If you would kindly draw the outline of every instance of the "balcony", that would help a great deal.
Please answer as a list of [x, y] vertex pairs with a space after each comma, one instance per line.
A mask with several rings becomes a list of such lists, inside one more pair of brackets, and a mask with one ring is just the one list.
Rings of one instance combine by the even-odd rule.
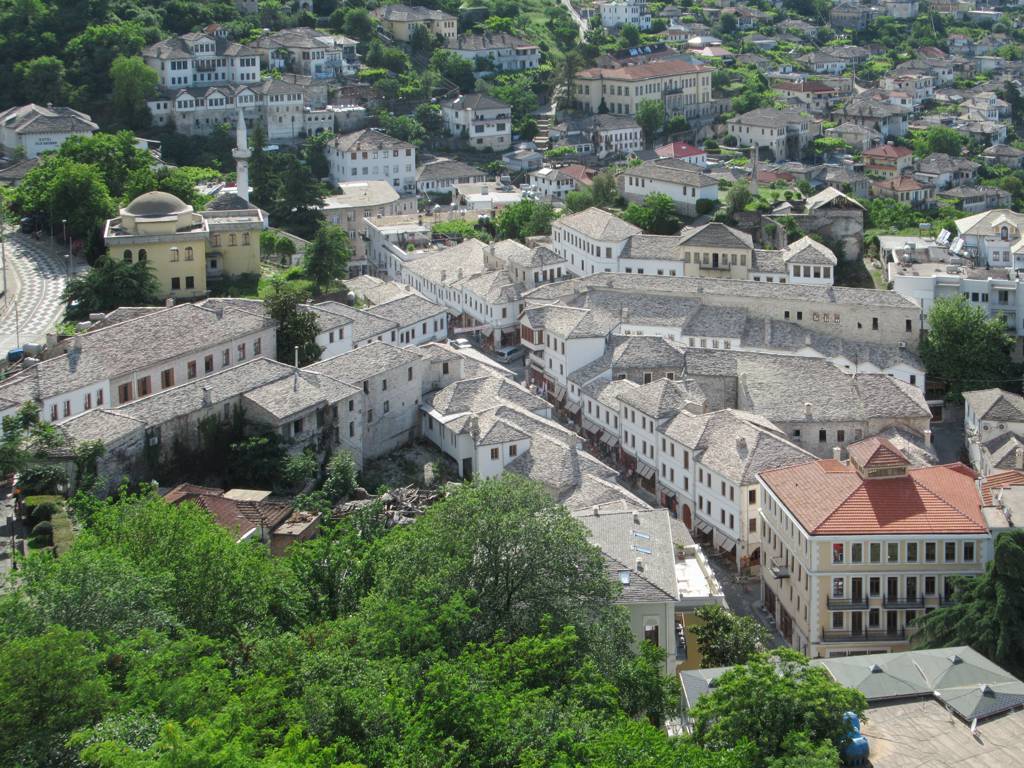
[[791, 574], [789, 569], [784, 559], [780, 558], [772, 558], [769, 564], [769, 568], [772, 574], [778, 579], [788, 578]]
[[843, 610], [868, 610], [868, 599], [866, 595], [860, 598], [839, 598], [827, 597], [827, 608], [832, 611]]
[[900, 609], [920, 609], [924, 607], [924, 596], [912, 597], [898, 597], [886, 595], [883, 599], [883, 605], [885, 608]]
[[821, 629], [821, 642], [828, 643], [873, 642], [882, 642], [887, 641], [898, 642], [905, 641], [907, 632], [903, 629], [896, 630], [878, 629], [863, 629], [858, 632], [846, 629], [834, 630]]

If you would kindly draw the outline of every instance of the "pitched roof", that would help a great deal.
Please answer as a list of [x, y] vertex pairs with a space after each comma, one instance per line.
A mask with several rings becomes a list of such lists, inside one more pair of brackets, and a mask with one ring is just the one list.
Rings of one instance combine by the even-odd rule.
[[449, 42], [448, 47], [454, 50], [467, 51], [486, 51], [506, 48], [525, 49], [538, 49], [537, 45], [523, 38], [504, 32], [489, 32], [481, 34], [468, 34], [460, 35], [455, 42]]
[[989, 389], [985, 390], [977, 390], [964, 393], [965, 402], [970, 406], [979, 420], [986, 420], [1008, 422], [1024, 422], [1024, 398], [1017, 394], [998, 389]]
[[340, 152], [380, 150], [378, 149], [414, 149], [413, 145], [409, 143], [391, 136], [378, 129], [368, 128], [338, 136], [331, 141], [331, 145]]
[[47, 105], [46, 107], [31, 103], [20, 107], [12, 107], [0, 113], [0, 125], [7, 129], [12, 129], [18, 134], [51, 133], [90, 133], [98, 130], [98, 126], [87, 114], [68, 107]]
[[891, 468], [909, 466], [910, 462], [888, 439], [875, 436], [860, 441], [849, 445], [847, 450], [850, 458], [856, 465], [866, 469]]
[[805, 236], [788, 245], [783, 251], [782, 255], [783, 261], [787, 263], [792, 262], [800, 264], [819, 265], [836, 265], [838, 260], [834, 253], [826, 246], [820, 243], [809, 236]]
[[592, 207], [580, 212], [559, 218], [557, 223], [571, 228], [594, 240], [606, 241], [621, 241], [633, 235], [641, 234], [641, 229], [599, 208]]
[[681, 60], [665, 60], [612, 68], [591, 68], [578, 72], [576, 77], [582, 79], [600, 79], [627, 80], [631, 81], [679, 75], [686, 75], [713, 71], [711, 67], [704, 65], [699, 65]]
[[718, 186], [718, 181], [714, 178], [701, 172], [692, 164], [681, 159], [671, 158], [659, 158], [625, 170], [624, 175], [701, 188], [700, 187]]
[[447, 101], [442, 104], [442, 107], [456, 109], [482, 110], [499, 109], [508, 109], [509, 105], [506, 103], [493, 98], [483, 93], [476, 92], [462, 95], [461, 95], [452, 100]]
[[865, 158], [873, 158], [896, 159], [903, 157], [910, 156], [913, 154], [912, 150], [906, 147], [899, 146], [888, 144], [884, 144], [866, 150], [862, 153]]
[[943, 533], [985, 534], [988, 530], [980, 507], [980, 497], [975, 484], [976, 474], [962, 463], [910, 469], [902, 476], [883, 478], [863, 478], [852, 466], [828, 459], [762, 472], [761, 480], [809, 533], [820, 535]]
[[719, 222], [711, 222], [700, 226], [684, 228], [679, 234], [679, 244], [684, 245], [702, 247], [724, 247], [752, 249], [752, 239], [750, 235]]

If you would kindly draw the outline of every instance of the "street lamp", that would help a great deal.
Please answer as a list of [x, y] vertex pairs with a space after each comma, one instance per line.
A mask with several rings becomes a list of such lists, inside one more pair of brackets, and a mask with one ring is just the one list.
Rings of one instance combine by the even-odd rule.
[[71, 260], [72, 258], [70, 253], [65, 253], [64, 258], [66, 263], [67, 277], [67, 281], [69, 282], [71, 278]]
[[67, 219], [63, 217], [62, 222], [63, 240], [66, 245], [68, 241], [67, 238]]

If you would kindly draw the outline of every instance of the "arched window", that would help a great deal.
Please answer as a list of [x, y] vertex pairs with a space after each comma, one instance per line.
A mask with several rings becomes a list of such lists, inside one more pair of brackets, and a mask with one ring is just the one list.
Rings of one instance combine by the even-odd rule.
[[140, 249], [138, 253], [138, 262], [145, 262], [147, 259], [147, 253], [146, 249]]
[[188, 246], [185, 250], [185, 261], [194, 261], [194, 252], [192, 247]]
[[1000, 239], [1006, 242], [1009, 238], [1009, 232], [1007, 226], [1002, 226], [1000, 232]]
[[130, 249], [126, 249], [123, 253], [123, 258], [124, 262], [129, 264], [132, 263], [133, 257], [132, 251]]

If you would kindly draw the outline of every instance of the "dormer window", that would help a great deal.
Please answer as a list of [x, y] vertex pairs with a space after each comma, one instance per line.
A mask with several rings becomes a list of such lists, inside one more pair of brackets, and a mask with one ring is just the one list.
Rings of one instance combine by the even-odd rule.
[[1000, 239], [1003, 241], [1008, 241], [1009, 237], [1009, 231], [1007, 226], [1002, 226], [1000, 230]]

